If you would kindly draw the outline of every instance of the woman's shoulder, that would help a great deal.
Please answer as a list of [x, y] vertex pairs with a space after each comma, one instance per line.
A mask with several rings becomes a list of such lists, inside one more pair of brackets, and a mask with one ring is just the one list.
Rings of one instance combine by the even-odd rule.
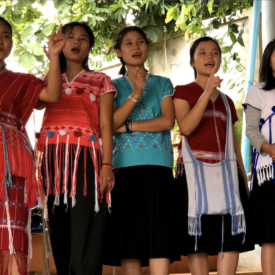
[[262, 83], [259, 83], [252, 85], [248, 91], [248, 93], [256, 93], [260, 92], [261, 93], [266, 91], [262, 88], [267, 84], [264, 82], [260, 82]]
[[108, 75], [102, 72], [99, 72], [92, 70], [88, 71], [84, 71], [81, 73], [81, 77], [86, 78], [92, 79], [96, 79], [98, 80], [102, 79], [102, 80], [106, 78], [111, 78]]
[[192, 82], [191, 82], [187, 84], [182, 85], [178, 85], [174, 88], [177, 90], [187, 91], [191, 89], [193, 90], [197, 88], [198, 84], [197, 85], [194, 81]]

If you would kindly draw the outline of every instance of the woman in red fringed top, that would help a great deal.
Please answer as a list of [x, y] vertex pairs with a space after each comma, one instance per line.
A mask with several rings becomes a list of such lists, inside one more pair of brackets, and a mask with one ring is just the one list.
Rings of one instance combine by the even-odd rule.
[[[66, 44], [60, 56], [60, 63], [62, 74], [62, 92], [60, 102], [53, 104], [47, 104], [41, 129], [37, 136], [37, 146], [38, 160], [46, 191], [45, 210], [44, 214], [48, 214], [50, 226], [50, 236], [53, 253], [58, 275], [85, 275], [102, 274], [102, 246], [104, 235], [106, 208], [105, 198], [110, 205], [109, 191], [114, 187], [114, 176], [112, 172], [112, 104], [116, 91], [111, 79], [103, 73], [89, 70], [88, 63], [89, 53], [94, 44], [94, 36], [89, 26], [83, 23], [74, 22], [63, 25], [63, 30], [66, 40]], [[103, 193], [107, 194], [103, 201]], [[103, 149], [102, 155], [101, 144]]]
[[5, 59], [9, 56], [12, 46], [12, 26], [2, 17], [0, 17], [0, 130], [0, 275], [27, 275], [29, 259], [31, 255], [29, 208], [35, 205], [35, 202], [39, 194], [35, 178], [34, 161], [34, 156], [25, 130], [25, 126], [38, 100], [46, 102], [58, 102], [61, 91], [61, 83], [59, 61], [59, 53], [63, 49], [65, 42], [64, 36], [60, 29], [58, 34], [53, 33], [50, 39], [49, 46], [49, 51], [50, 65], [48, 87], [44, 82], [30, 74], [16, 73], [10, 71], [5, 68]]

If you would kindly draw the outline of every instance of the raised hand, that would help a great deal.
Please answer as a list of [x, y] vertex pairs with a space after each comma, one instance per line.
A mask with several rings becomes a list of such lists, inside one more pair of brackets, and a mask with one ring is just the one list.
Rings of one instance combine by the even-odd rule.
[[216, 71], [217, 73], [218, 67], [219, 66], [215, 65], [214, 66], [212, 70], [205, 90], [211, 95], [214, 94], [218, 86], [220, 89], [223, 79], [220, 79], [219, 76], [215, 76]]
[[58, 32], [53, 32], [51, 36], [50, 37], [48, 51], [48, 55], [47, 55], [50, 60], [53, 57], [59, 56], [60, 53], [63, 49], [65, 45], [65, 37], [63, 33], [62, 32], [62, 25], [60, 25], [59, 28]]
[[133, 95], [138, 97], [138, 98], [142, 95], [143, 91], [143, 88], [146, 82], [146, 75], [141, 73], [139, 67], [137, 67], [135, 73], [135, 80], [133, 82], [134, 90]]

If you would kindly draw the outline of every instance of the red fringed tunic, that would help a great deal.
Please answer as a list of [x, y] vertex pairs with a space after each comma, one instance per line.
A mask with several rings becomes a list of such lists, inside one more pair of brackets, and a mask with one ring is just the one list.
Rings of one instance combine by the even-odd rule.
[[47, 86], [44, 82], [31, 75], [6, 71], [0, 75], [0, 256], [1, 268], [6, 270], [0, 270], [1, 274], [10, 274], [8, 269], [11, 268], [3, 251], [8, 249], [9, 253], [23, 254], [24, 258], [24, 263], [17, 262], [21, 273], [26, 274], [28, 267], [29, 244], [28, 229], [29, 212], [28, 208], [34, 206], [38, 195], [35, 175], [34, 156], [25, 130], [25, 126], [38, 100], [39, 95]]
[[[55, 197], [55, 205], [59, 205], [60, 192], [64, 193], [64, 203], [67, 204], [68, 200], [68, 194], [72, 199], [72, 207], [76, 203], [75, 198], [77, 181], [76, 174], [79, 154], [83, 148], [85, 152], [84, 156], [87, 156], [87, 150], [90, 151], [96, 172], [96, 178], [95, 183], [98, 182], [98, 174], [100, 170], [101, 160], [101, 136], [99, 122], [99, 104], [101, 95], [111, 92], [116, 96], [116, 90], [110, 78], [103, 73], [83, 70], [70, 82], [68, 82], [66, 75], [62, 74], [62, 94], [58, 103], [48, 104], [45, 112], [41, 130], [37, 135], [37, 153], [38, 165], [40, 168], [43, 160], [44, 166], [46, 189], [46, 196], [42, 204], [46, 206], [48, 195], [53, 194]], [[73, 154], [75, 156], [73, 162], [74, 166], [72, 169], [72, 183], [71, 190], [68, 190], [69, 164]], [[98, 205], [99, 187], [96, 183], [95, 212], [99, 210]], [[55, 183], [52, 182], [51, 171], [52, 166], [51, 161], [53, 159], [51, 154], [54, 154], [54, 175]], [[84, 189], [84, 195], [87, 195], [87, 182], [85, 182]], [[39, 181], [42, 182], [41, 169], [39, 169]], [[63, 173], [63, 184], [60, 183], [61, 173]], [[110, 199], [107, 195], [107, 202], [110, 203]], [[62, 184], [63, 186], [62, 190], [59, 189]], [[47, 211], [44, 211], [45, 215], [47, 215]], [[83, 170], [86, 171], [86, 166]]]

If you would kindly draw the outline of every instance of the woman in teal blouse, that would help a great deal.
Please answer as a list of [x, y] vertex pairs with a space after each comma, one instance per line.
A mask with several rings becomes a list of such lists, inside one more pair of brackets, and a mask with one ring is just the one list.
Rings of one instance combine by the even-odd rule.
[[181, 259], [176, 255], [172, 198], [173, 184], [173, 150], [170, 131], [174, 126], [175, 118], [172, 97], [174, 90], [170, 79], [148, 73], [144, 65], [149, 53], [148, 40], [144, 32], [136, 26], [122, 28], [117, 35], [114, 47], [122, 64], [120, 72], [123, 76], [112, 81], [117, 89], [117, 96], [114, 102], [114, 113], [113, 128], [116, 133], [114, 140], [113, 165], [120, 169], [116, 174], [116, 184], [112, 194], [112, 205], [111, 214], [107, 220], [107, 237], [105, 251], [105, 265], [122, 265], [124, 274], [141, 275], [141, 267], [150, 265], [150, 274], [168, 275], [170, 262]]

